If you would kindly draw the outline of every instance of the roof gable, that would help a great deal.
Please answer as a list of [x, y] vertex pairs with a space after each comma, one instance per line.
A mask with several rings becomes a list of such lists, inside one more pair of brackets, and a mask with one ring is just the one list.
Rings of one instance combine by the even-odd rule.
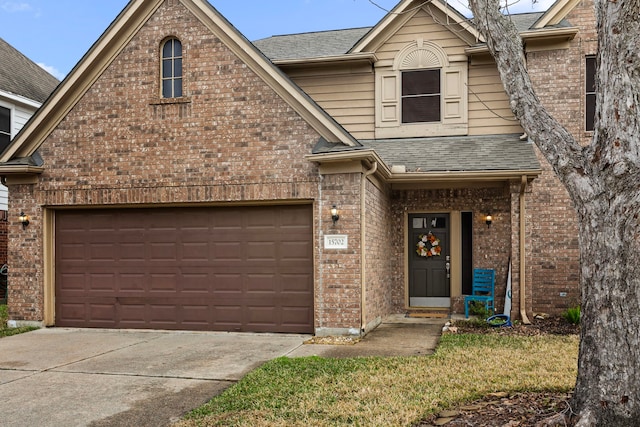
[[[77, 103], [162, 4], [164, 0], [131, 0], [125, 8], [85, 55], [44, 105], [2, 154], [0, 161], [4, 163], [13, 159], [31, 156], [66, 115]], [[358, 145], [357, 141], [278, 69], [205, 0], [176, 0], [183, 5], [253, 71], [283, 99], [326, 140], [347, 145]]]
[[467, 43], [468, 45], [472, 45], [482, 40], [481, 36], [477, 30], [469, 23], [468, 19], [447, 4], [437, 0], [426, 2], [418, 0], [403, 0], [392, 10], [377, 24], [348, 52], [355, 53], [370, 51], [374, 52], [381, 46], [407, 22], [421, 10], [423, 10], [432, 15], [437, 22], [446, 22], [446, 25], [452, 28], [452, 32]]
[[531, 29], [540, 29], [549, 26], [559, 25], [563, 19], [580, 3], [580, 0], [558, 0], [532, 25]]
[[2, 62], [0, 66], [0, 91], [4, 91], [16, 95], [20, 96], [39, 103], [43, 103], [59, 83], [57, 79], [29, 59], [0, 37], [0, 58], [2, 58]]

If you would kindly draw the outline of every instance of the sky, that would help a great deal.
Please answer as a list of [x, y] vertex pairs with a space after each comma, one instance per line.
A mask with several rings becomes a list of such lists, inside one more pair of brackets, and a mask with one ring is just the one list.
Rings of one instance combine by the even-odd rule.
[[[0, 0], [0, 37], [59, 79], [63, 79], [107, 28], [127, 4], [129, 0]], [[211, 4], [251, 41], [275, 35], [373, 26], [391, 9], [397, 4], [399, 0], [209, 0]], [[553, 0], [521, 0], [515, 5], [510, 7], [511, 11], [527, 12], [541, 10], [550, 5]], [[466, 0], [449, 0], [454, 7], [463, 8]]]

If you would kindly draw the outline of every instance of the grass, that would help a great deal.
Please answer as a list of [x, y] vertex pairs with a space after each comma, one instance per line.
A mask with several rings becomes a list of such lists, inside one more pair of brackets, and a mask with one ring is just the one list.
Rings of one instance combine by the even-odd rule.
[[20, 334], [26, 332], [32, 331], [38, 329], [37, 327], [26, 326], [17, 328], [7, 328], [8, 312], [8, 307], [4, 304], [0, 306], [0, 338]]
[[578, 336], [541, 336], [531, 337], [465, 334], [446, 334], [442, 338], [436, 354], [426, 357], [328, 359], [318, 357], [302, 358], [280, 358], [267, 363], [250, 374], [205, 405], [193, 411], [178, 425], [184, 427], [207, 426], [409, 426], [434, 413], [483, 396], [491, 392], [544, 391], [569, 391], [574, 387], [577, 370]]
[[0, 328], [0, 338], [16, 335], [27, 332], [33, 331], [39, 329], [38, 327], [30, 326], [21, 326], [23, 327], [11, 328]]

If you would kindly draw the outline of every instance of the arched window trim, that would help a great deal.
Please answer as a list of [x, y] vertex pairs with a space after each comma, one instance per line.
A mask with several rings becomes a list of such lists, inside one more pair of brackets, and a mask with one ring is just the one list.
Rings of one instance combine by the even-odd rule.
[[[452, 59], [443, 48], [436, 43], [422, 38], [418, 38], [401, 48], [391, 61], [381, 61], [375, 69], [376, 78], [375, 83], [376, 110], [375, 123], [375, 138], [421, 137], [425, 135], [443, 136], [466, 135], [468, 131], [468, 92], [466, 87], [468, 79], [468, 59], [462, 60], [458, 57]], [[432, 104], [436, 103], [437, 90], [433, 90], [420, 100], [420, 87], [403, 87], [404, 77], [419, 78], [419, 74], [431, 75], [433, 83], [430, 87], [434, 88], [438, 80], [435, 75], [440, 73], [440, 113], [435, 108], [432, 115], [426, 117], [416, 116], [411, 110], [408, 115], [404, 115], [403, 104]], [[429, 97], [434, 98], [430, 102]]]
[[183, 87], [183, 61], [184, 55], [183, 46], [180, 40], [174, 35], [163, 40], [160, 47], [160, 59], [161, 63], [160, 70], [160, 89], [161, 97], [165, 99], [180, 98], [184, 96]]

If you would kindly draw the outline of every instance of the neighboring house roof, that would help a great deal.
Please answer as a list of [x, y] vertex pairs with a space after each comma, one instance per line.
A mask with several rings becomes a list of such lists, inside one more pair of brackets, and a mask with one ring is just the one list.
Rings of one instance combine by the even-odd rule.
[[[28, 157], [34, 154], [47, 137], [125, 47], [128, 41], [162, 4], [164, 0], [131, 0], [125, 8], [85, 55], [52, 95], [0, 156], [0, 162], [5, 163], [17, 158]], [[350, 146], [359, 145], [356, 139], [351, 135], [256, 48], [206, 0], [181, 0], [184, 5], [214, 34], [286, 102], [326, 140]]]
[[532, 143], [520, 140], [520, 134], [453, 137], [419, 138], [376, 140], [365, 140], [361, 141], [364, 147], [374, 149], [380, 157], [389, 167], [401, 165], [405, 167], [407, 172], [467, 172], [490, 171], [540, 171], [540, 165], [535, 154]]
[[25, 56], [0, 37], [0, 58], [2, 58], [0, 65], [0, 91], [8, 92], [40, 103], [44, 102], [59, 83], [57, 79], [43, 69]]
[[285, 35], [278, 35], [254, 41], [253, 44], [264, 53], [267, 57], [273, 61], [289, 59], [311, 58], [342, 55], [346, 53], [366, 34], [370, 31], [372, 27], [367, 27], [363, 28], [358, 28], [339, 30], [324, 31]]

